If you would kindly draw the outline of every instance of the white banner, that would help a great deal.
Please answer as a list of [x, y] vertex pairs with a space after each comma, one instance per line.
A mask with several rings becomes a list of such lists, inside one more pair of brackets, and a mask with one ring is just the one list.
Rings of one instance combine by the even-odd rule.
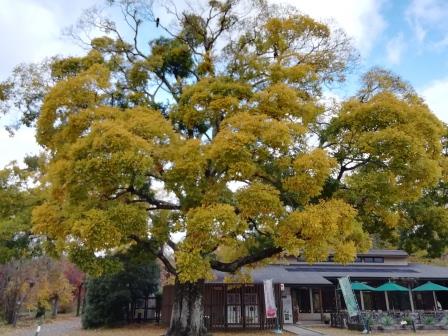
[[274, 289], [273, 286], [271, 278], [270, 280], [265, 280], [263, 281], [264, 287], [265, 309], [266, 313], [266, 318], [276, 318], [277, 316], [277, 311], [275, 303]]

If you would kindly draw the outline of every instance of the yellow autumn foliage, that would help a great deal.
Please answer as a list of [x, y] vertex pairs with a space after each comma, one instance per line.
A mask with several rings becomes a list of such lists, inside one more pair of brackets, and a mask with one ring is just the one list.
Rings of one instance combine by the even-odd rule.
[[[107, 257], [130, 246], [146, 249], [160, 258], [181, 283], [213, 278], [213, 270], [235, 273], [285, 254], [302, 255], [310, 262], [323, 261], [332, 250], [338, 262], [348, 262], [371, 245], [369, 234], [384, 230], [392, 233], [400, 223], [400, 204], [419, 198], [424, 189], [437, 183], [446, 171], [441, 142], [445, 129], [420, 98], [401, 82], [391, 79], [387, 72], [375, 71], [367, 74], [358, 95], [331, 107], [324, 106], [321, 99], [324, 86], [343, 80], [347, 69], [356, 56], [345, 34], [296, 11], [274, 9], [239, 25], [240, 31], [223, 45], [214, 40], [230, 30], [238, 16], [217, 14], [215, 24], [223, 30], [211, 35], [204, 34], [207, 22], [194, 13], [187, 14], [179, 24], [179, 33], [171, 38], [161, 37], [151, 42], [148, 54], [120, 38], [105, 37], [92, 40], [93, 53], [55, 66], [56, 83], [45, 96], [37, 125], [37, 141], [48, 151], [49, 161], [42, 182], [47, 200], [33, 211], [34, 231], [48, 236], [55, 245], [64, 248], [79, 263], [96, 273], [110, 262]], [[212, 1], [211, 12], [231, 10], [232, 4]]]

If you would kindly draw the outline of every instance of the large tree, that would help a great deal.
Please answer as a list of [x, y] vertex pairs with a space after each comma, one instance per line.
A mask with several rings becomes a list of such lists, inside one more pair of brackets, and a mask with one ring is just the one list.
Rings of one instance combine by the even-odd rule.
[[[119, 25], [91, 10], [82, 22], [103, 31], [105, 36], [91, 40], [86, 56], [55, 59], [48, 64], [51, 72], [36, 90], [45, 95], [42, 102], [37, 94], [30, 110], [22, 105], [28, 122], [37, 115], [37, 140], [47, 151], [50, 159], [42, 185], [47, 186], [47, 201], [33, 211], [35, 231], [47, 235], [56, 249], [65, 251], [87, 271], [98, 272], [113, 266], [113, 259], [106, 257], [130, 246], [150, 252], [159, 258], [176, 280], [176, 296], [168, 335], [203, 335], [200, 284], [213, 277], [213, 269], [235, 275], [267, 259], [285, 255], [301, 255], [311, 262], [324, 259], [334, 249], [337, 262], [350, 262], [357, 252], [370, 246], [369, 232], [386, 238], [397, 226], [401, 204], [419, 199], [422, 189], [435, 185], [441, 177], [441, 141], [443, 126], [408, 84], [387, 71], [375, 69], [364, 76], [362, 87], [357, 95], [329, 109], [322, 103], [323, 90], [341, 81], [357, 57], [344, 33], [288, 8], [267, 7], [261, 0], [254, 4], [249, 15], [242, 14], [248, 2], [212, 0], [204, 7], [171, 12], [176, 25], [169, 24], [167, 16], [157, 17], [145, 1], [123, 0], [108, 2], [121, 9], [129, 29], [127, 33], [120, 31]], [[2, 85], [4, 100], [17, 99], [22, 94], [13, 81]], [[161, 36], [146, 44], [144, 31]]]

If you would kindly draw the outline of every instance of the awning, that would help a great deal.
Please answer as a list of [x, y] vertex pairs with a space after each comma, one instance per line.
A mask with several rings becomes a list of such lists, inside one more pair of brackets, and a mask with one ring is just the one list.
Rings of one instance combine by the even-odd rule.
[[411, 290], [414, 291], [448, 291], [448, 288], [432, 282], [428, 281], [428, 282], [413, 289]]
[[375, 291], [375, 288], [372, 287], [368, 285], [361, 282], [352, 282], [351, 284], [352, 290], [357, 291]]
[[375, 287], [375, 291], [384, 291], [382, 292], [398, 291], [407, 292], [409, 289], [405, 287], [399, 285], [393, 282], [388, 282], [376, 288]]

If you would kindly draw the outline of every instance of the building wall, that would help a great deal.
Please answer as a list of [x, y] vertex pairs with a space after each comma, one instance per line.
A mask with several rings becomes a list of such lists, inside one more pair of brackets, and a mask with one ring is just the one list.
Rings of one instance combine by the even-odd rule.
[[[273, 329], [276, 324], [276, 319], [265, 319], [265, 309], [263, 284], [218, 284], [208, 283], [203, 286], [203, 294], [204, 316], [206, 326], [210, 329], [243, 329], [247, 328], [264, 329]], [[167, 325], [170, 323], [172, 306], [174, 301], [174, 285], [168, 285], [163, 288], [163, 294], [161, 314], [161, 322]], [[280, 325], [282, 325], [283, 320], [282, 309], [280, 285], [274, 283], [274, 290]]]

